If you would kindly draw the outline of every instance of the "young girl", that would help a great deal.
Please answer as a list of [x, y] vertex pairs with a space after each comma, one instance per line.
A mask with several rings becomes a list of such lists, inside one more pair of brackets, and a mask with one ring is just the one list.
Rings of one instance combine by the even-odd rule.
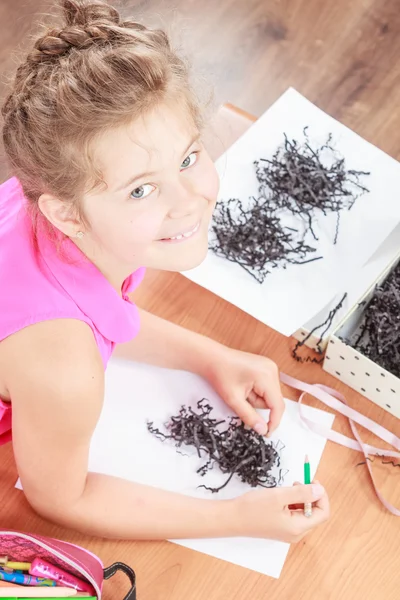
[[[270, 408], [269, 433], [278, 426], [284, 409], [276, 365], [266, 358], [235, 351], [138, 309], [127, 296], [142, 281], [145, 267], [174, 271], [192, 269], [204, 259], [207, 251], [207, 232], [218, 191], [218, 178], [210, 158], [201, 143], [201, 113], [189, 86], [186, 65], [173, 51], [164, 32], [149, 29], [133, 21], [123, 21], [116, 10], [104, 2], [61, 1], [66, 24], [46, 31], [17, 70], [14, 86], [3, 107], [5, 148], [15, 176], [0, 186], [0, 431], [3, 443], [12, 437], [18, 470], [25, 493], [32, 507], [45, 517], [95, 535], [141, 539], [228, 536], [254, 536], [296, 541], [327, 518], [329, 509], [327, 496], [321, 485], [255, 490], [229, 501], [195, 499], [88, 471], [88, 456], [91, 437], [102, 408], [105, 366], [116, 346], [118, 355], [167, 367], [193, 371], [208, 379], [227, 404], [250, 426], [264, 436], [268, 428], [254, 408]], [[307, 519], [299, 508], [304, 502], [314, 502], [313, 516]]]

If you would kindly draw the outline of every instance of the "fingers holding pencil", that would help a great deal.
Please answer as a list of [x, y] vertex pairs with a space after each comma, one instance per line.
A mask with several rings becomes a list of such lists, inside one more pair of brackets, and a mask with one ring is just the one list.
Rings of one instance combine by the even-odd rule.
[[[322, 524], [328, 520], [330, 515], [330, 505], [328, 496], [326, 492], [316, 501], [311, 501], [311, 496], [309, 499], [312, 506], [312, 513], [310, 517], [304, 516], [304, 503], [298, 503], [289, 505], [291, 515], [298, 527], [303, 532], [302, 537], [317, 526]], [[305, 487], [299, 482], [295, 482], [293, 486], [300, 486]], [[320, 485], [319, 481], [315, 480], [311, 483], [313, 484]]]

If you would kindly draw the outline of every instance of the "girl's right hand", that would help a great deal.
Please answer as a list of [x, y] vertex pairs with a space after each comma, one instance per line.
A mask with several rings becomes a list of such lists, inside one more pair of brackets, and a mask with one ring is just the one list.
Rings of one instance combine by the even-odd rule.
[[[328, 520], [329, 516], [329, 501], [325, 489], [315, 480], [311, 485], [303, 485], [296, 482], [293, 487], [281, 487], [252, 491], [245, 494], [235, 499], [236, 507], [236, 525], [239, 530], [238, 535], [249, 537], [257, 537], [278, 540], [291, 543], [300, 541], [305, 535], [317, 526]], [[306, 517], [303, 513], [304, 503], [312, 503], [312, 517]]]

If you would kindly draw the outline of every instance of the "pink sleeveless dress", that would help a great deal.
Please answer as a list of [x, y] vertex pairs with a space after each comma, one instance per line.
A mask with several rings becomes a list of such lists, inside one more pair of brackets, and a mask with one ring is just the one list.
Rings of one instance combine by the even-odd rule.
[[[39, 322], [56, 319], [77, 319], [88, 324], [91, 328], [105, 367], [116, 344], [126, 342], [136, 336], [139, 330], [139, 316], [137, 308], [126, 295], [135, 289], [144, 278], [145, 268], [140, 268], [124, 281], [121, 297], [97, 268], [85, 256], [72, 241], [58, 233], [58, 243], [51, 239], [42, 223], [38, 222], [35, 239], [31, 218], [27, 210], [27, 203], [18, 179], [12, 178], [0, 185], [0, 341], [28, 326]], [[11, 404], [0, 399], [0, 445], [11, 439]]]

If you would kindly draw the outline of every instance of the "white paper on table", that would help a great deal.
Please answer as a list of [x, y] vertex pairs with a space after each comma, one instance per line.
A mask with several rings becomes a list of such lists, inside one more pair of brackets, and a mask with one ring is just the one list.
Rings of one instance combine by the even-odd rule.
[[[104, 408], [92, 440], [89, 465], [90, 470], [117, 476], [140, 483], [201, 498], [232, 498], [252, 488], [233, 478], [227, 487], [216, 495], [197, 486], [203, 483], [210, 486], [221, 485], [227, 478], [215, 468], [202, 479], [196, 473], [196, 469], [202, 463], [193, 451], [187, 450], [191, 457], [179, 455], [173, 445], [159, 440], [147, 432], [147, 420], [151, 420], [162, 429], [169, 417], [177, 413], [182, 404], [195, 406], [200, 398], [206, 397], [215, 408], [215, 415], [224, 417], [232, 414], [208, 384], [198, 376], [187, 372], [167, 370], [142, 364], [112, 359], [107, 370]], [[174, 542], [182, 545], [273, 577], [279, 577], [289, 548], [289, 544], [268, 540], [244, 538], [221, 539], [181, 540]], [[312, 472], [314, 476], [327, 440], [309, 431], [300, 424], [297, 402], [286, 401], [286, 411], [278, 431], [271, 437], [272, 441], [281, 441], [286, 445], [281, 455], [281, 467], [289, 470], [283, 484], [290, 485], [296, 480], [303, 481], [303, 466], [305, 453], [309, 455]], [[309, 418], [329, 428], [333, 422], [335, 416], [327, 412], [304, 406], [304, 410]]]
[[319, 146], [325, 142], [329, 133], [333, 134], [333, 145], [346, 161], [346, 168], [372, 172], [360, 181], [371, 191], [360, 197], [350, 211], [341, 211], [338, 242], [333, 246], [336, 214], [314, 219], [313, 228], [320, 242], [312, 241], [312, 246], [318, 249], [314, 256], [323, 255], [322, 260], [302, 265], [288, 265], [286, 269], [274, 268], [261, 285], [241, 267], [209, 252], [205, 261], [196, 269], [183, 273], [190, 279], [220, 296], [285, 335], [290, 335], [324, 308], [338, 292], [346, 287], [356, 272], [383, 242], [400, 220], [400, 203], [397, 198], [400, 187], [400, 164], [389, 156], [316, 107], [293, 89], [288, 89], [216, 163], [221, 181], [219, 199], [240, 198], [245, 206], [249, 196], [256, 195], [258, 190], [253, 161], [271, 157], [284, 140], [284, 134], [300, 143], [304, 140], [303, 129], [307, 126], [311, 146]]

